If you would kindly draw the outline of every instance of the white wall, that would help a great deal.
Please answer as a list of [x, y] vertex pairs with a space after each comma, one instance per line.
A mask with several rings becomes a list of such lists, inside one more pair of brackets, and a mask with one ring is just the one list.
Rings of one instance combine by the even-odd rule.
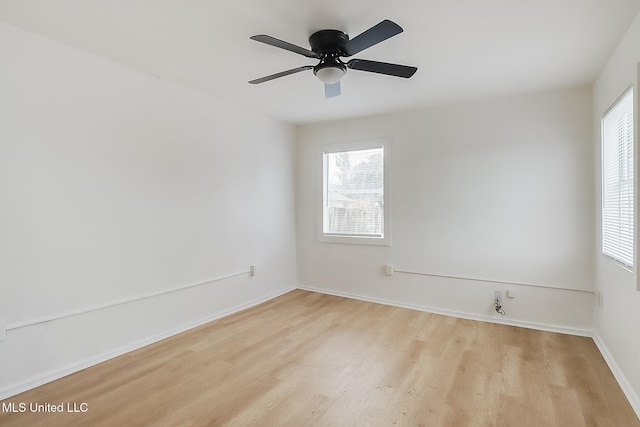
[[609, 107], [630, 85], [634, 85], [636, 89], [635, 109], [636, 119], [636, 149], [638, 145], [638, 111], [640, 107], [638, 100], [640, 49], [640, 15], [638, 15], [598, 78], [593, 88], [594, 142], [595, 161], [594, 168], [597, 172], [595, 195], [596, 204], [593, 209], [597, 214], [595, 223], [597, 242], [595, 246], [597, 287], [603, 293], [603, 307], [595, 309], [595, 328], [599, 345], [639, 416], [640, 416], [640, 334], [638, 330], [640, 323], [640, 297], [635, 276], [601, 255], [601, 231], [600, 140], [600, 121], [603, 114]]
[[[586, 334], [590, 334], [593, 303], [593, 163], [591, 93], [589, 87], [571, 90], [479, 102], [352, 120], [301, 126], [298, 131], [298, 217], [297, 237], [298, 283], [303, 287], [473, 318], [485, 319]], [[321, 164], [320, 147], [325, 144], [387, 138], [392, 142], [391, 187], [392, 245], [388, 247], [363, 246], [323, 243], [317, 241], [321, 203]], [[384, 276], [383, 265], [393, 263], [396, 268], [426, 273], [571, 288], [587, 292], [559, 290], [517, 285], [404, 274]], [[504, 300], [505, 318], [500, 318], [492, 309], [493, 289], [514, 291], [516, 298]]]
[[196, 93], [15, 28], [0, 23], [0, 262], [0, 318], [5, 318], [8, 328], [27, 322], [209, 280], [257, 266], [255, 278], [246, 274], [182, 291], [9, 331], [0, 346], [0, 398], [195, 324], [270, 297], [295, 286], [294, 128]]

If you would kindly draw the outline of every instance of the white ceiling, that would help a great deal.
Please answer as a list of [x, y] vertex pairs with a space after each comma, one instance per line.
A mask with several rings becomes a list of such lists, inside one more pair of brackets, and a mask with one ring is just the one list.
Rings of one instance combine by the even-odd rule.
[[[288, 122], [303, 123], [358, 116], [475, 99], [550, 90], [591, 84], [640, 9], [640, 0], [356, 0], [347, 1], [267, 0], [0, 0], [0, 20], [10, 24], [215, 97], [236, 103]], [[353, 37], [384, 19], [391, 19], [403, 27], [405, 32], [354, 56], [360, 58], [418, 66], [418, 73], [409, 80], [350, 70], [342, 81], [342, 96], [325, 100], [322, 85], [310, 70], [259, 85], [248, 85], [249, 80], [303, 65], [314, 65], [314, 60], [250, 40], [252, 34], [266, 34], [308, 48], [308, 36], [316, 30], [330, 28], [341, 29]]]

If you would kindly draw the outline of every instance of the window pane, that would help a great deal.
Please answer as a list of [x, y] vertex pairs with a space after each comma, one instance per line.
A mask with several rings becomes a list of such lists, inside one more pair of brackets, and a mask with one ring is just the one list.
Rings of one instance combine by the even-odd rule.
[[373, 237], [382, 238], [384, 233], [384, 148], [325, 153], [325, 198], [323, 229], [324, 234], [360, 237]]

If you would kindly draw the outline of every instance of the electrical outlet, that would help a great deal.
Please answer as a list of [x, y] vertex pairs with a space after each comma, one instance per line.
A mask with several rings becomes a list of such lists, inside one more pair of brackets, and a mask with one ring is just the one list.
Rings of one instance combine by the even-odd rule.
[[502, 306], [502, 291], [496, 290], [494, 292], [494, 308], [496, 312], [497, 313], [503, 316], [505, 315], [505, 312]]
[[387, 264], [386, 267], [386, 274], [390, 276], [392, 276], [394, 273], [394, 266], [390, 264]]
[[0, 341], [2, 341], [6, 340], [6, 322], [4, 318], [0, 318]]
[[251, 277], [255, 276], [256, 272], [256, 270], [255, 265], [250, 265], [249, 272], [250, 270], [250, 275]]
[[502, 304], [502, 291], [496, 290], [494, 292], [494, 303]]
[[596, 303], [599, 308], [603, 308], [603, 295], [601, 291], [596, 291], [595, 294]]

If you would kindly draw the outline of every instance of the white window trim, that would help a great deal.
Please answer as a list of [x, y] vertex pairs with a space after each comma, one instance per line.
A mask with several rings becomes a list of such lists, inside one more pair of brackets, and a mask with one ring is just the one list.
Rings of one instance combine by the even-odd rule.
[[[601, 228], [605, 227], [604, 226], [604, 189], [605, 185], [604, 168], [605, 133], [604, 126], [604, 120], [611, 110], [613, 110], [625, 96], [627, 96], [631, 90], [632, 95], [633, 127], [633, 183], [633, 227], [633, 257], [631, 266], [611, 255], [605, 252], [603, 247], [601, 247], [601, 252], [603, 256], [630, 273], [635, 273], [638, 257], [638, 252], [636, 247], [638, 232], [638, 173], [637, 124], [638, 117], [637, 98], [638, 96], [635, 89], [632, 85], [625, 90], [609, 107], [602, 115], [601, 120], [601, 149], [602, 187], [601, 193], [602, 201], [602, 221]], [[604, 229], [601, 230], [601, 243], [604, 239]], [[640, 290], [640, 283], [637, 284], [638, 290]]]
[[[385, 246], [391, 246], [391, 192], [390, 188], [391, 164], [391, 142], [387, 139], [372, 140], [325, 145], [321, 147], [317, 157], [320, 163], [322, 174], [321, 193], [318, 226], [318, 241], [328, 243], [351, 244]], [[370, 149], [383, 148], [384, 164], [384, 181], [383, 238], [369, 237], [339, 236], [325, 234], [323, 230], [324, 220], [324, 208], [326, 200], [326, 167], [324, 163], [326, 153], [335, 153], [345, 151], [350, 151]]]
[[[640, 95], [638, 89], [640, 86], [640, 62], [637, 63], [637, 85], [630, 85], [634, 93], [633, 106], [634, 104], [634, 116], [633, 120], [634, 124], [634, 139], [633, 143], [634, 149], [634, 165], [635, 169], [634, 180], [634, 192], [635, 207], [634, 216], [635, 220], [634, 235], [636, 242], [634, 250], [634, 265], [637, 266], [640, 259], [637, 243], [638, 241], [637, 237], [639, 233], [640, 229], [638, 221], [640, 210], [638, 205], [640, 205], [640, 191], [638, 183], [639, 181], [638, 165], [640, 165], [640, 155], [638, 147], [639, 138], [638, 134], [640, 130]], [[636, 267], [633, 273], [635, 277], [636, 286], [636, 290], [640, 292], [640, 274], [638, 274], [638, 268]]]

